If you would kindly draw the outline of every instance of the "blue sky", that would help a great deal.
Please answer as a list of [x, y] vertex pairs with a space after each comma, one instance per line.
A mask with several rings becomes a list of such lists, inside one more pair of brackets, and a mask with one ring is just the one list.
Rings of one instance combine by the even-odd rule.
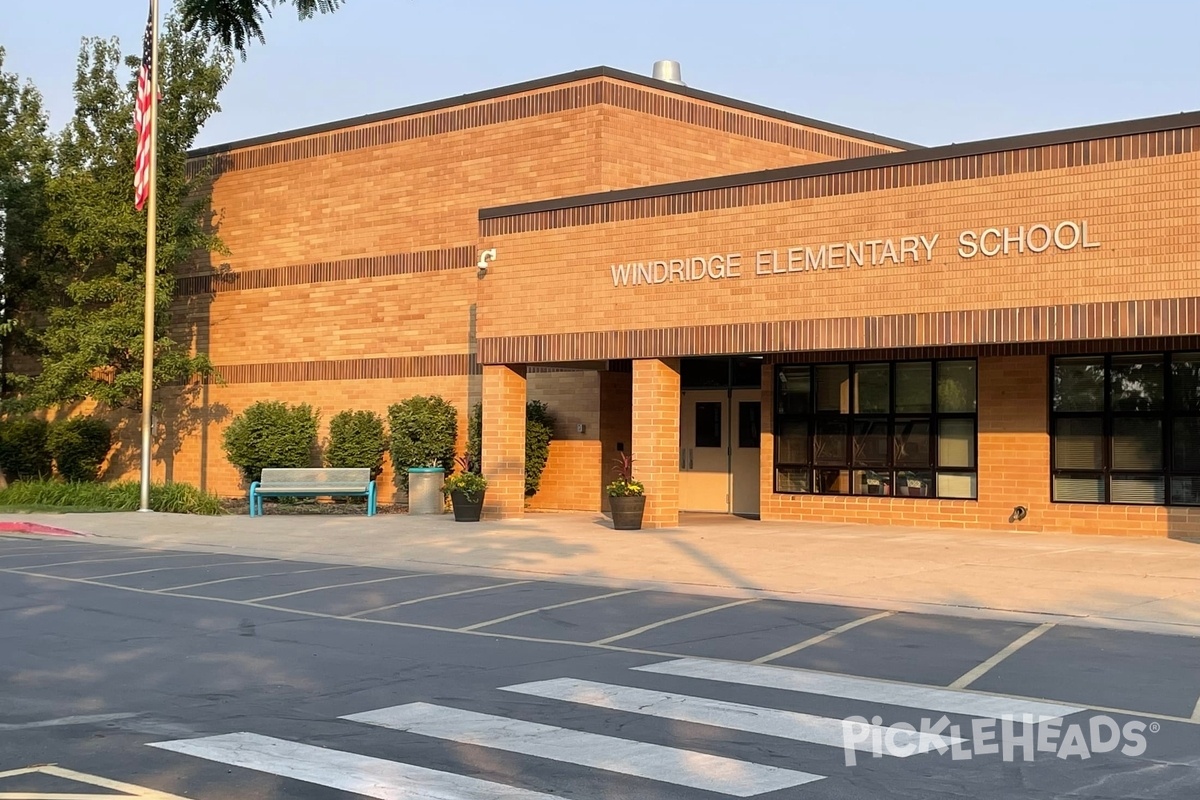
[[[298, 24], [291, 9], [281, 8], [268, 24], [266, 46], [254, 46], [222, 97], [223, 111], [209, 123], [196, 144], [207, 145], [437, 99], [600, 64], [647, 74], [657, 58], [678, 59], [688, 85], [831, 122], [930, 145], [1200, 109], [1200, 4], [1192, 0], [994, 0], [856, 1], [774, 0], [615, 0], [585, 3], [568, 0], [349, 0], [339, 13]], [[55, 128], [66, 122], [72, 108], [70, 89], [80, 37], [116, 34], [130, 53], [138, 48], [147, 0], [0, 0], [0, 43], [8, 52], [6, 68], [33, 80], [45, 95]]]

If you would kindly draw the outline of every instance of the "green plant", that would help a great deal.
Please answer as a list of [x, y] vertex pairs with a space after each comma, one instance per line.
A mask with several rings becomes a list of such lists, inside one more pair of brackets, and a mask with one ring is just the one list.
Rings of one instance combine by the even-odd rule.
[[[15, 482], [0, 492], [0, 507], [130, 511], [138, 509], [140, 504], [140, 484], [132, 481], [113, 483], [70, 483], [59, 480], [44, 479]], [[205, 515], [222, 514], [219, 498], [187, 483], [152, 484], [150, 504], [153, 511]]]
[[368, 411], [342, 411], [330, 419], [328, 444], [325, 449], [325, 465], [332, 468], [370, 468], [372, 477], [377, 477], [382, 468], [387, 442], [383, 419], [379, 414]]
[[408, 486], [408, 469], [414, 467], [440, 467], [448, 474], [452, 471], [455, 458], [458, 428], [457, 413], [454, 406], [441, 397], [432, 395], [411, 397], [388, 408], [388, 417], [391, 439], [391, 457], [398, 484], [406, 491]]
[[69, 482], [97, 481], [100, 468], [112, 447], [112, 431], [110, 426], [101, 420], [88, 417], [70, 417], [56, 422], [48, 428], [47, 446], [59, 475]]
[[[553, 437], [554, 419], [544, 402], [534, 400], [528, 402], [526, 408], [525, 461], [525, 492], [527, 496], [535, 495], [540, 486], [540, 480], [549, 456], [549, 443]], [[466, 451], [471, 463], [477, 470], [482, 462], [482, 405], [478, 402], [471, 410], [468, 419], [468, 434]]]
[[633, 459], [627, 454], [622, 454], [618, 458], [614, 467], [614, 471], [618, 476], [606, 486], [606, 494], [611, 497], [621, 497], [642, 496], [644, 492], [644, 485], [633, 476]]
[[458, 471], [453, 475], [446, 479], [443, 485], [443, 492], [448, 495], [458, 491], [469, 502], [474, 502], [486, 491], [488, 480], [477, 471], [477, 466], [470, 460], [469, 456], [464, 456], [457, 459]]
[[481, 443], [482, 429], [482, 403], [476, 403], [471, 409], [468, 416], [468, 432], [466, 450], [466, 457], [475, 472], [480, 472], [482, 461], [482, 447]]
[[9, 482], [48, 477], [52, 474], [52, 457], [47, 445], [48, 425], [44, 420], [37, 418], [18, 418], [6, 420], [0, 424], [0, 468]]
[[302, 468], [310, 466], [317, 441], [318, 416], [308, 404], [290, 405], [276, 401], [260, 401], [250, 406], [233, 420], [223, 435], [223, 447], [228, 460], [239, 469], [246, 483], [260, 480], [262, 468]]
[[530, 496], [535, 495], [540, 486], [540, 480], [549, 456], [549, 443], [553, 437], [554, 420], [545, 403], [535, 400], [527, 402], [526, 413], [525, 454], [525, 495]]

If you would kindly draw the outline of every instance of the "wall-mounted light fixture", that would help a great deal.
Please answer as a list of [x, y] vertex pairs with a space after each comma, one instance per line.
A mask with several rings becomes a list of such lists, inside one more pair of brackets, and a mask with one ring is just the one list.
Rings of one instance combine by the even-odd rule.
[[486, 275], [489, 263], [495, 260], [497, 252], [495, 247], [479, 252], [479, 259], [477, 265], [478, 273], [478, 277], [482, 278]]
[[1025, 519], [1029, 510], [1024, 506], [1019, 505], [1014, 507], [1012, 514], [1010, 515], [1009, 522], [1014, 523]]

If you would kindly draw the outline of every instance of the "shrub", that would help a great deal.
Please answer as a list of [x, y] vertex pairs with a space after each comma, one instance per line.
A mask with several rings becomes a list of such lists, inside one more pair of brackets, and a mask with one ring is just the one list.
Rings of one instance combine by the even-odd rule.
[[549, 456], [549, 443], [553, 437], [554, 421], [545, 404], [540, 401], [535, 400], [527, 402], [526, 415], [525, 454], [525, 495], [530, 496], [535, 495], [540, 486], [540, 480]]
[[276, 401], [260, 401], [250, 406], [233, 420], [223, 435], [223, 447], [229, 461], [238, 468], [247, 483], [259, 480], [263, 468], [302, 468], [310, 466], [317, 441], [318, 416], [308, 404], [290, 405]]
[[[0, 507], [47, 508], [62, 508], [121, 511], [134, 511], [140, 507], [140, 484], [132, 481], [107, 484], [97, 483], [72, 483], [44, 479], [16, 482], [0, 492]], [[188, 484], [171, 483], [167, 484], [152, 484], [150, 501], [151, 509], [158, 512], [216, 515], [222, 513], [220, 502], [217, 497]]]
[[368, 411], [342, 411], [330, 419], [329, 438], [325, 453], [325, 464], [332, 468], [370, 468], [372, 477], [377, 477], [381, 469], [388, 444], [381, 415]]
[[112, 431], [110, 426], [101, 420], [87, 417], [71, 417], [56, 422], [48, 428], [47, 445], [59, 475], [69, 482], [88, 482], [98, 480], [99, 470], [112, 446]]
[[439, 396], [415, 396], [388, 407], [388, 417], [391, 439], [391, 459], [398, 483], [406, 491], [408, 486], [408, 468], [436, 466], [442, 468], [448, 476], [453, 470], [457, 438], [457, 413], [454, 406]]
[[[540, 480], [549, 456], [549, 443], [553, 437], [554, 420], [545, 403], [535, 400], [527, 402], [526, 413], [525, 457], [525, 492], [527, 496], [535, 495], [540, 486]], [[477, 471], [482, 467], [482, 406], [478, 403], [472, 408], [468, 421], [467, 457]]]
[[482, 403], [476, 403], [471, 409], [468, 416], [468, 435], [465, 455], [471, 471], [480, 474], [482, 467], [481, 437], [482, 431]]
[[49, 477], [52, 473], [52, 457], [47, 445], [48, 425], [44, 420], [36, 418], [18, 418], [0, 422], [0, 468], [9, 482]]

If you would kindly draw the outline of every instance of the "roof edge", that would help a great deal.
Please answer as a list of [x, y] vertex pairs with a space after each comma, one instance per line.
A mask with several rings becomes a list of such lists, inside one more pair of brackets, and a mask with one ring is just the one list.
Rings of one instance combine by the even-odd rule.
[[1065, 144], [1090, 140], [1160, 132], [1200, 126], [1200, 110], [1167, 115], [970, 142], [923, 148], [871, 156], [786, 167], [573, 196], [479, 209], [478, 220], [484, 220], [648, 198], [846, 173], [883, 167], [899, 166], [1034, 147]]
[[726, 107], [873, 143], [907, 150], [920, 147], [914, 144], [805, 117], [780, 110], [606, 66], [597, 66], [379, 112], [193, 149], [187, 153], [188, 158], [199, 158], [226, 152], [436, 111], [560, 85], [604, 77], [671, 92], [678, 95]]

